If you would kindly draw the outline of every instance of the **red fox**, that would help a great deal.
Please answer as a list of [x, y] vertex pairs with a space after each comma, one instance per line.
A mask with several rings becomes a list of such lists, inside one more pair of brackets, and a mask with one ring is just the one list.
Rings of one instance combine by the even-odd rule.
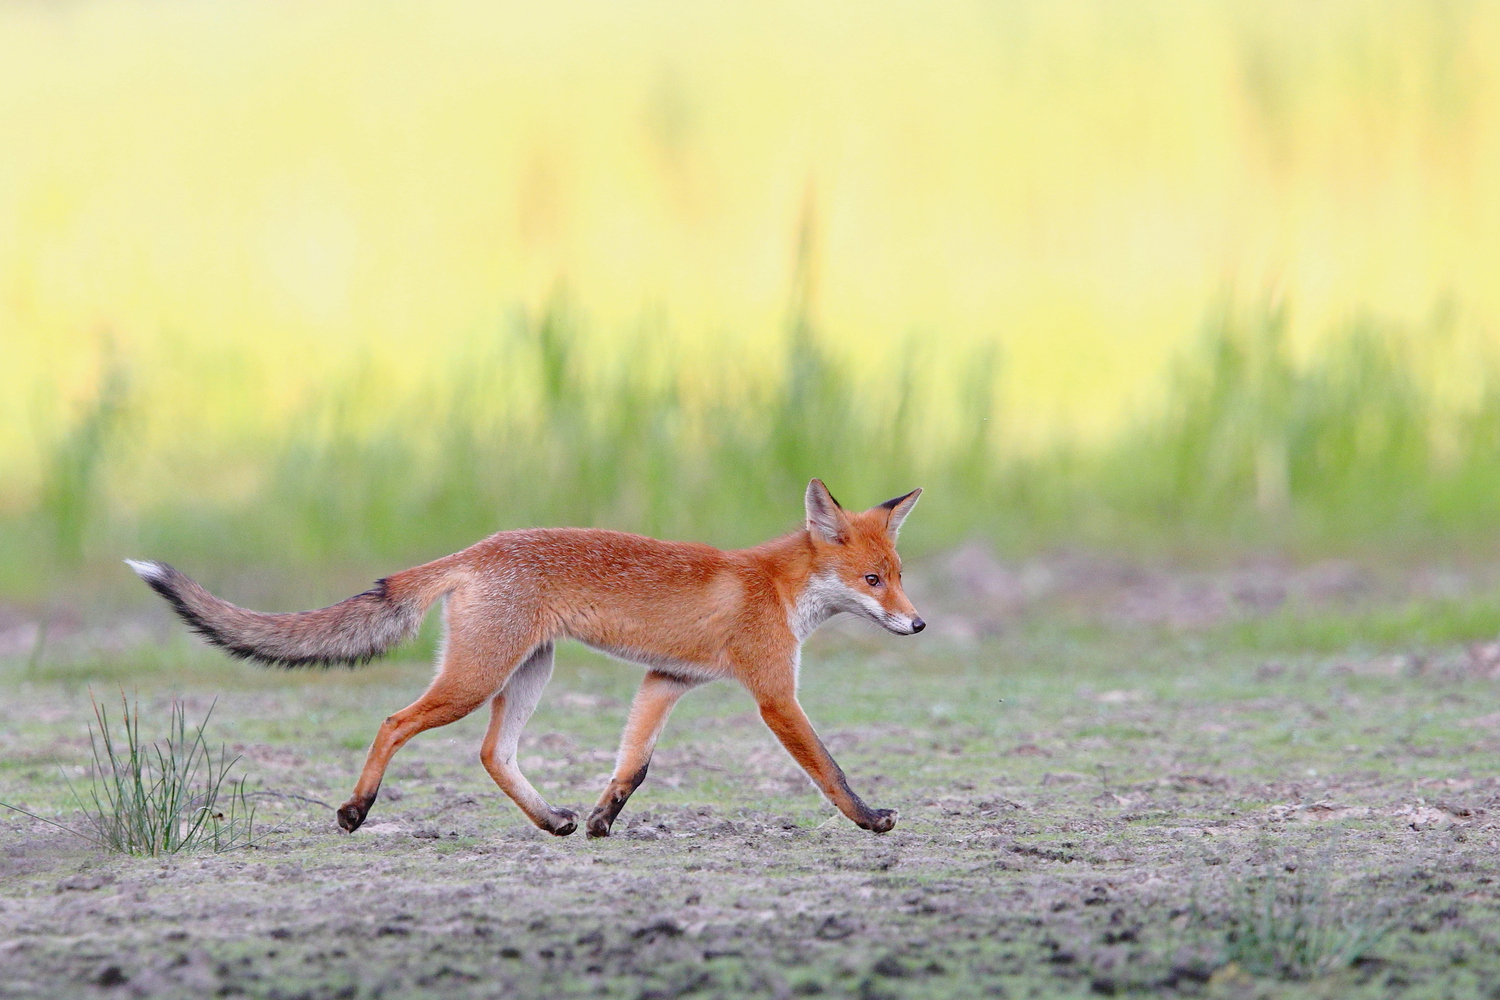
[[576, 831], [577, 814], [548, 804], [517, 768], [519, 737], [552, 674], [554, 641], [570, 637], [611, 656], [649, 668], [632, 704], [611, 779], [586, 823], [588, 837], [606, 837], [624, 805], [645, 778], [654, 745], [674, 704], [685, 692], [707, 681], [733, 677], [752, 693], [764, 722], [832, 804], [857, 825], [878, 834], [894, 828], [897, 812], [871, 808], [854, 793], [796, 698], [801, 643], [821, 624], [839, 612], [860, 615], [901, 636], [919, 633], [926, 626], [903, 592], [896, 534], [921, 495], [920, 488], [863, 512], [845, 512], [819, 479], [806, 488], [804, 529], [738, 552], [597, 529], [532, 529], [501, 532], [455, 554], [386, 577], [368, 591], [321, 610], [272, 614], [250, 611], [222, 601], [164, 562], [126, 560], [132, 569], [175, 608], [191, 629], [232, 655], [287, 666], [367, 662], [416, 632], [429, 606], [445, 597], [446, 633], [435, 678], [417, 702], [383, 720], [350, 799], [337, 810], [338, 825], [352, 834], [368, 816], [390, 759], [412, 736], [465, 717], [487, 701], [492, 713], [479, 756], [488, 773], [537, 827], [561, 837]]

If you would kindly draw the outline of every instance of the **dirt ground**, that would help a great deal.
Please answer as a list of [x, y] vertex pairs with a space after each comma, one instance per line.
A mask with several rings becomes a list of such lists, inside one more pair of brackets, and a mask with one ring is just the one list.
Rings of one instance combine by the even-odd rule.
[[[1405, 608], [1413, 595], [1478, 583], [1427, 569], [1391, 580], [1354, 568], [1257, 566], [1222, 574], [1081, 570], [1006, 566], [971, 550], [935, 566], [926, 585], [932, 629], [910, 639], [843, 627], [818, 636], [803, 661], [803, 702], [858, 792], [902, 815], [893, 833], [871, 836], [834, 814], [761, 725], [747, 696], [722, 684], [689, 694], [673, 717], [647, 780], [607, 840], [555, 839], [529, 827], [477, 763], [482, 717], [420, 736], [399, 755], [367, 825], [352, 836], [338, 832], [329, 808], [345, 798], [379, 719], [415, 698], [431, 667], [403, 660], [352, 672], [276, 673], [225, 661], [151, 619], [123, 631], [146, 639], [127, 654], [34, 656], [19, 648], [0, 664], [0, 799], [70, 824], [80, 821], [61, 775], [84, 778], [90, 697], [135, 693], [148, 729], [163, 726], [173, 697], [199, 718], [215, 703], [209, 735], [238, 751], [261, 813], [254, 849], [153, 859], [111, 856], [14, 812], [0, 817], [0, 997], [911, 997], [1122, 995], [1500, 997], [1500, 757], [1500, 651], [1485, 643], [1347, 645], [1335, 651], [1249, 649], [1234, 623], [1296, 609]], [[521, 765], [553, 803], [583, 810], [600, 792], [637, 671], [570, 648], [527, 735]], [[1271, 932], [1312, 954], [1311, 966], [1277, 965], [1289, 952], [1261, 945]]]

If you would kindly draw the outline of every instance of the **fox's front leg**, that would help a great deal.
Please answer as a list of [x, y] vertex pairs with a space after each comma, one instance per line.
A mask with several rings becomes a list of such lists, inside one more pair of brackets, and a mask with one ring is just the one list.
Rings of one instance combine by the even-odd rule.
[[628, 799], [644, 780], [655, 743], [673, 706], [681, 696], [701, 682], [652, 670], [647, 673], [632, 703], [629, 718], [623, 733], [613, 776], [587, 821], [586, 827], [588, 838], [607, 837], [613, 823]]
[[779, 692], [758, 697], [761, 717], [791, 755], [832, 803], [847, 817], [863, 829], [882, 834], [892, 829], [897, 819], [896, 810], [872, 809], [849, 788], [845, 775], [820, 740], [794, 694]]

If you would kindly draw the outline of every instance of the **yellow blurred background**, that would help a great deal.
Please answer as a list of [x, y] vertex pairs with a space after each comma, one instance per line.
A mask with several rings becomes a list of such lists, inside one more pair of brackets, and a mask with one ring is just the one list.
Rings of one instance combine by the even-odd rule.
[[[901, 369], [912, 350], [959, 359], [986, 342], [999, 347], [999, 403], [1010, 447], [1107, 436], [1151, 403], [1213, 304], [1234, 296], [1290, 302], [1290, 344], [1301, 357], [1350, 317], [1368, 316], [1412, 338], [1454, 394], [1500, 333], [1500, 5], [1485, 3], [1020, 0], [1008, 3], [388, 2], [100, 2], [0, 5], [0, 508], [21, 509], [35, 495], [48, 447], [97, 389], [105, 350], [123, 360], [147, 415], [134, 426], [138, 450], [215, 450], [277, 432], [319, 388], [363, 374], [394, 395], [413, 393], [472, 352], [519, 306], [538, 310], [563, 287], [589, 336], [591, 366], [625, 365], [644, 336], [661, 343], [688, 395], [720, 391], [695, 371], [758, 371], [779, 363], [803, 214], [817, 231], [815, 317], [831, 353], [871, 380]], [[925, 391], [943, 394], [942, 363]]]

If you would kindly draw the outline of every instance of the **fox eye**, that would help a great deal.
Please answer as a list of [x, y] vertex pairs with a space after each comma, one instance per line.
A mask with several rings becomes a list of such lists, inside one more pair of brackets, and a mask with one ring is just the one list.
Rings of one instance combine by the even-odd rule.
[[864, 579], [866, 583], [872, 587], [880, 585], [880, 576], [873, 574], [867, 574]]

